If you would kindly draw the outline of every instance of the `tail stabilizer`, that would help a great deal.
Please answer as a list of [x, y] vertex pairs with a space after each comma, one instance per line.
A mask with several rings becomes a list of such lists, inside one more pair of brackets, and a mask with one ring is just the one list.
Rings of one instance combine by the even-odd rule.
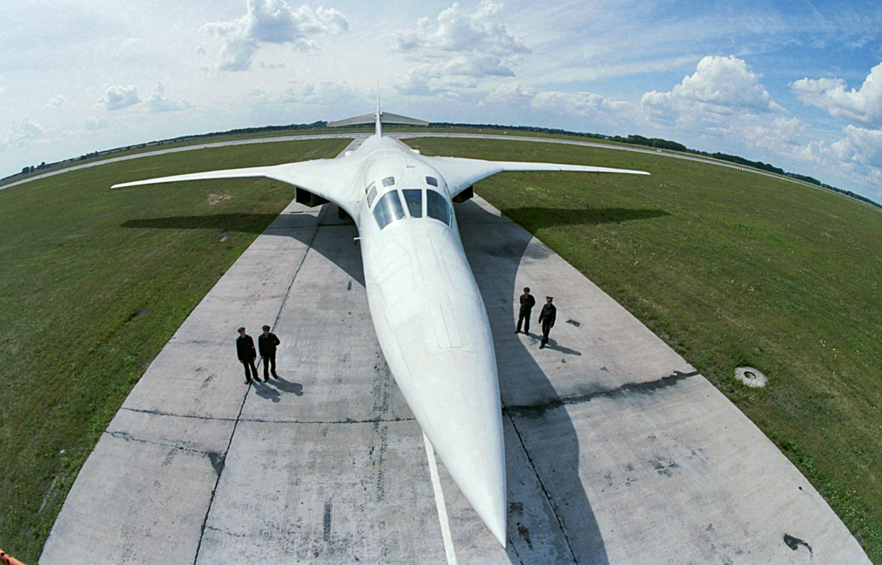
[[328, 127], [342, 127], [356, 125], [376, 124], [376, 134], [381, 135], [381, 124], [400, 125], [428, 126], [430, 122], [386, 112], [379, 111], [328, 123]]

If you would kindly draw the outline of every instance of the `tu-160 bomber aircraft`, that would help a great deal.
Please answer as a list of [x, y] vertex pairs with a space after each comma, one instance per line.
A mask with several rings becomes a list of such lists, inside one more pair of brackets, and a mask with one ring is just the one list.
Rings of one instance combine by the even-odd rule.
[[332, 202], [351, 217], [358, 231], [368, 303], [378, 340], [391, 372], [426, 437], [473, 508], [502, 545], [506, 544], [507, 491], [501, 405], [493, 340], [484, 303], [464, 252], [452, 204], [471, 198], [473, 184], [496, 173], [508, 171], [559, 171], [649, 174], [641, 171], [564, 164], [490, 161], [461, 158], [424, 156], [398, 141], [382, 135], [382, 124], [429, 125], [425, 122], [379, 111], [379, 103], [377, 112], [328, 124], [334, 126], [375, 123], [376, 132], [359, 147], [337, 159], [323, 159], [272, 166], [222, 170], [164, 177], [117, 184], [113, 188], [182, 181], [253, 177], [273, 179], [296, 186], [296, 201], [311, 206]]

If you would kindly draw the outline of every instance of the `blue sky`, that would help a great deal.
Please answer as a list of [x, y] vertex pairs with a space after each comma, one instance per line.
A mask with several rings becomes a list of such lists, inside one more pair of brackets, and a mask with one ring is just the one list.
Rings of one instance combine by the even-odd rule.
[[663, 0], [460, 1], [332, 1], [310, 5], [284, 0], [126, 0], [47, 0], [4, 3], [0, 10], [4, 28], [0, 36], [0, 177], [18, 173], [23, 167], [152, 140], [245, 127], [333, 120], [372, 111], [378, 87], [386, 110], [427, 120], [555, 127], [594, 133], [664, 137], [700, 150], [725, 152], [774, 164], [882, 202], [882, 9], [876, 1], [694, 2]]

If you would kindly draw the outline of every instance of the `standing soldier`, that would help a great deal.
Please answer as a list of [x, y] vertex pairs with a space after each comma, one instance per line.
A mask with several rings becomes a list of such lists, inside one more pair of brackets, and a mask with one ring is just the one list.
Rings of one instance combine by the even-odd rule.
[[546, 303], [543, 307], [538, 320], [542, 325], [543, 337], [540, 344], [540, 349], [545, 347], [549, 340], [549, 333], [555, 322], [556, 316], [556, 308], [552, 303], [554, 297], [548, 296], [546, 298]]
[[258, 348], [263, 364], [265, 381], [269, 382], [269, 374], [278, 379], [276, 372], [276, 363], [275, 359], [276, 353], [276, 347], [281, 343], [276, 335], [270, 332], [270, 326], [264, 325], [262, 328], [264, 333], [258, 337]]
[[524, 325], [524, 333], [529, 334], [529, 327], [531, 311], [535, 303], [535, 298], [530, 293], [530, 288], [525, 286], [523, 294], [519, 297], [520, 303], [519, 316], [515, 333], [519, 333], [521, 330], [522, 321]]
[[252, 376], [254, 381], [260, 382], [255, 365], [256, 352], [253, 339], [245, 333], [245, 328], [241, 326], [238, 330], [239, 336], [236, 341], [237, 352], [238, 358], [244, 367], [246, 380], [245, 384], [252, 384]]

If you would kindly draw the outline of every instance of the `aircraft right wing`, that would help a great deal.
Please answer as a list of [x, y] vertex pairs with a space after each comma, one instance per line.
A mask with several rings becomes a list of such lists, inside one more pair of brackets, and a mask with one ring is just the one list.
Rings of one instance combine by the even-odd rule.
[[269, 178], [298, 187], [332, 202], [342, 208], [353, 218], [357, 217], [356, 203], [358, 196], [355, 179], [357, 169], [344, 159], [319, 159], [271, 166], [209, 171], [133, 181], [113, 185], [111, 189], [153, 184], [200, 180], [240, 178]]
[[591, 166], [550, 163], [494, 161], [488, 161], [475, 159], [446, 157], [432, 157], [422, 156], [425, 160], [438, 170], [447, 182], [451, 197], [454, 197], [480, 180], [501, 172], [534, 171], [560, 171], [606, 173], [619, 173], [643, 175], [649, 175], [648, 172], [633, 170]]

